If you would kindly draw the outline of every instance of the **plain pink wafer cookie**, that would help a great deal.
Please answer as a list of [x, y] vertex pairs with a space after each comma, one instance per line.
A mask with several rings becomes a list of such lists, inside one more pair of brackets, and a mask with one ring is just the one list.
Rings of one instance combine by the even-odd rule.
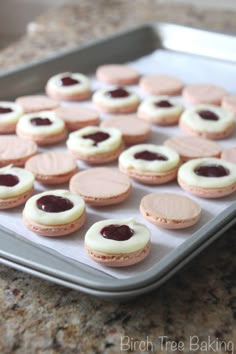
[[231, 94], [233, 95], [228, 95], [223, 97], [222, 103], [222, 107], [227, 110], [230, 111], [236, 115], [236, 95], [234, 94], [235, 95]]
[[222, 159], [236, 164], [236, 146], [231, 148], [225, 149], [223, 150], [221, 156]]
[[57, 108], [59, 106], [58, 102], [46, 96], [42, 95], [27, 95], [29, 96], [24, 96], [16, 98], [16, 103], [20, 106], [21, 106], [25, 114], [26, 113], [31, 113], [49, 110], [53, 110]]
[[175, 95], [179, 95], [182, 91], [184, 84], [181, 80], [173, 76], [167, 75], [147, 75], [149, 76], [144, 76], [140, 81], [140, 87], [141, 89], [149, 94], [156, 95], [168, 95], [172, 96]]
[[219, 86], [213, 85], [214, 84], [202, 83], [195, 83], [197, 84], [192, 84], [185, 87], [183, 91], [183, 98], [187, 101], [193, 104], [204, 104], [221, 105], [222, 100], [225, 95], [227, 95], [227, 93], [225, 89]]
[[68, 130], [72, 131], [83, 128], [84, 127], [90, 125], [95, 125], [99, 124], [99, 115], [97, 111], [93, 109], [82, 106], [76, 105], [72, 105], [74, 106], [66, 106], [60, 107], [55, 111], [56, 115], [64, 121]]
[[120, 64], [107, 64], [105, 65], [99, 66], [96, 72], [97, 79], [104, 82], [111, 84], [118, 85], [130, 85], [135, 84], [138, 82], [139, 78], [139, 74], [135, 69], [128, 65]]

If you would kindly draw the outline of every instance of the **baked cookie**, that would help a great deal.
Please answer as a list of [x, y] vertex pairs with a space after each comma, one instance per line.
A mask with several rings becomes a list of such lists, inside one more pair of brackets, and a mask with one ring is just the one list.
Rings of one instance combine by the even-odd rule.
[[168, 229], [181, 229], [189, 227], [197, 223], [200, 217], [201, 212], [201, 208], [198, 203], [187, 197], [179, 194], [171, 193], [151, 193], [142, 198], [140, 205], [140, 210], [142, 214], [147, 220], [156, 225], [163, 228]]
[[78, 194], [84, 199], [86, 203], [95, 206], [104, 206], [116, 204], [120, 203], [127, 199], [130, 194], [132, 186], [129, 177], [115, 169], [111, 168], [99, 167], [97, 168], [91, 168], [87, 170], [80, 172], [73, 176], [70, 182], [70, 191], [73, 193]]
[[180, 158], [178, 154], [173, 150], [169, 148], [164, 146], [160, 146], [152, 144], [139, 144], [141, 145], [136, 145], [122, 152], [119, 158], [119, 166], [120, 170], [136, 180], [142, 183], [147, 184], [154, 185], [166, 183], [176, 178], [178, 169], [180, 164]]
[[178, 182], [181, 187], [188, 192], [202, 198], [219, 198], [233, 193], [236, 189], [236, 164], [216, 158], [202, 158], [200, 159], [195, 159], [187, 162], [181, 166], [178, 172]]
[[137, 118], [136, 114], [124, 114], [122, 115], [118, 115], [103, 120], [100, 125], [103, 128], [115, 128], [121, 130], [123, 140], [127, 145], [131, 145], [141, 143], [147, 140], [151, 133], [151, 127], [149, 123]]
[[138, 95], [130, 90], [131, 89], [120, 87], [109, 89], [101, 89], [95, 92], [92, 99], [94, 103], [100, 111], [108, 113], [128, 113], [135, 112], [139, 104], [139, 99]]
[[123, 144], [121, 132], [119, 130], [112, 128], [101, 128], [94, 126], [89, 126], [69, 134], [69, 138], [67, 141], [67, 146], [70, 152], [78, 159], [82, 160], [91, 164], [101, 164], [113, 161], [117, 159], [120, 153], [123, 149]]
[[23, 110], [22, 109], [19, 105], [12, 102], [4, 101], [0, 101], [0, 133], [2, 134], [15, 133], [16, 125], [18, 121], [23, 114]]
[[212, 84], [204, 83], [196, 83], [188, 85], [184, 88], [183, 93], [183, 98], [188, 102], [194, 104], [204, 104], [217, 105], [221, 105], [222, 100], [223, 98], [227, 93], [225, 89], [221, 87]]
[[63, 183], [68, 182], [73, 175], [78, 171], [78, 169], [76, 161], [70, 154], [62, 152], [49, 152], [45, 153], [39, 154], [30, 158], [25, 164], [25, 168], [33, 173], [35, 177], [35, 179], [45, 184], [59, 184]]
[[43, 111], [53, 110], [59, 107], [59, 103], [56, 101], [44, 95], [26, 95], [28, 96], [23, 96], [19, 97], [16, 99], [16, 103], [23, 109], [24, 113], [31, 113]]
[[217, 143], [213, 141], [197, 136], [178, 136], [165, 140], [164, 145], [174, 150], [179, 154], [182, 161], [185, 162], [189, 160], [197, 158], [210, 157], [220, 157], [221, 152], [222, 150], [221, 146]]
[[84, 100], [89, 98], [91, 94], [91, 88], [89, 79], [85, 75], [78, 73], [64, 72], [66, 73], [61, 73], [50, 78], [47, 83], [46, 87], [46, 91], [47, 95], [53, 99], [61, 101], [77, 101]]
[[32, 141], [26, 140], [27, 139], [22, 139], [14, 135], [5, 135], [1, 137], [0, 152], [0, 167], [9, 165], [20, 166], [24, 166], [25, 162], [31, 157], [37, 153], [37, 144]]
[[118, 220], [114, 219], [97, 222], [87, 231], [84, 242], [85, 248], [88, 254], [94, 261], [106, 266], [115, 267], [123, 267], [132, 265], [140, 262], [146, 258], [150, 250], [150, 231], [143, 225], [136, 222], [132, 219]]
[[222, 159], [236, 164], [236, 145], [235, 147], [229, 148], [223, 150], [221, 156]]
[[223, 97], [222, 102], [222, 108], [224, 108], [226, 110], [232, 112], [235, 116], [236, 114], [236, 94], [231, 94], [233, 95], [228, 95]]
[[17, 125], [16, 132], [19, 137], [35, 141], [38, 145], [47, 145], [56, 143], [65, 139], [67, 135], [67, 132], [64, 121], [57, 117], [53, 111], [44, 111], [40, 112], [23, 115], [19, 121]]
[[181, 129], [187, 133], [191, 135], [195, 135], [214, 140], [226, 138], [232, 134], [234, 127], [234, 117], [232, 113], [225, 110], [219, 107], [211, 105], [205, 105], [197, 105], [193, 107], [186, 109], [184, 113], [181, 115], [179, 124]]
[[158, 96], [156, 97], [150, 97], [144, 100], [139, 107], [137, 114], [139, 118], [150, 122], [154, 124], [166, 126], [167, 125], [174, 125], [178, 123], [180, 116], [183, 112], [184, 108], [182, 104], [178, 103], [172, 98], [168, 96]]
[[81, 228], [85, 222], [86, 216], [85, 205], [82, 198], [73, 194], [66, 190], [51, 190], [53, 191], [48, 191], [32, 196], [27, 202], [23, 211], [23, 222], [28, 229], [42, 236], [54, 237], [67, 235]]
[[151, 95], [155, 95], [159, 96], [164, 95], [171, 95], [169, 96], [177, 95], [181, 94], [184, 84], [181, 80], [173, 76], [167, 75], [163, 75], [159, 74], [161, 75], [152, 75], [144, 76], [140, 81], [140, 88], [145, 92]]
[[32, 173], [21, 168], [8, 166], [6, 166], [0, 169], [0, 209], [6, 209], [13, 208], [20, 205], [25, 203], [26, 200], [30, 197], [33, 192], [34, 177]]
[[131, 85], [136, 84], [139, 80], [140, 75], [139, 74], [135, 69], [128, 65], [122, 64], [104, 64], [106, 65], [99, 66], [96, 72], [96, 75], [97, 79], [106, 83], [114, 85]]
[[77, 105], [72, 105], [74, 106], [69, 106], [59, 107], [59, 108], [55, 110], [55, 114], [64, 121], [68, 130], [73, 131], [77, 130], [90, 125], [98, 125], [100, 120], [99, 115], [97, 111], [86, 107]]

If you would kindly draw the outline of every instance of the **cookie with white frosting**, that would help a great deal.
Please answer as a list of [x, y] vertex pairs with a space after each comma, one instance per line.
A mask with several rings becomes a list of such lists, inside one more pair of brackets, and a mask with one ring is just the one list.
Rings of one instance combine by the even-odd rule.
[[46, 85], [46, 91], [47, 95], [53, 99], [61, 101], [77, 101], [84, 100], [89, 98], [91, 94], [91, 88], [90, 81], [84, 74], [78, 73], [65, 72], [56, 75], [50, 78]]
[[82, 160], [91, 164], [101, 164], [109, 162], [116, 160], [123, 148], [122, 134], [118, 129], [112, 128], [102, 128], [95, 126], [89, 126], [69, 134], [69, 138], [67, 141], [67, 146], [70, 152], [78, 159]]
[[88, 254], [93, 260], [106, 266], [117, 267], [123, 267], [132, 265], [142, 261], [146, 258], [150, 250], [150, 232], [146, 226], [138, 223], [132, 219], [112, 219], [110, 220], [106, 220], [100, 221], [92, 225], [85, 235], [85, 248]]
[[191, 135], [201, 136], [205, 138], [216, 140], [225, 138], [231, 135], [233, 131], [234, 127], [234, 118], [233, 113], [227, 111], [219, 107], [212, 105], [201, 104], [190, 108], [186, 109], [184, 113], [181, 115], [179, 124], [181, 129], [187, 133]]
[[22, 115], [24, 114], [23, 110], [18, 104], [11, 102], [5, 101], [1, 101], [0, 104], [0, 133], [3, 134], [14, 133], [16, 128], [17, 123]]
[[166, 183], [176, 178], [178, 169], [181, 162], [178, 153], [171, 149], [165, 146], [161, 146], [152, 144], [140, 144], [132, 147], [126, 150], [120, 155], [119, 160], [119, 166], [120, 170], [136, 180], [142, 183], [154, 185]]
[[195, 159], [187, 162], [181, 166], [178, 172], [178, 182], [181, 187], [188, 192], [202, 198], [219, 198], [231, 194], [236, 191], [236, 164], [217, 158], [201, 158], [199, 159]]
[[178, 103], [172, 98], [168, 96], [158, 96], [154, 97], [150, 97], [144, 100], [139, 107], [137, 114], [139, 118], [150, 122], [151, 123], [159, 125], [173, 125], [178, 123], [180, 116], [183, 112], [184, 108], [182, 104]]
[[66, 235], [75, 231], [82, 227], [85, 222], [86, 217], [85, 204], [81, 196], [75, 195], [68, 191], [59, 189], [59, 190], [48, 191], [32, 196], [27, 202], [23, 211], [23, 221], [27, 228], [36, 233], [43, 236], [54, 237]]

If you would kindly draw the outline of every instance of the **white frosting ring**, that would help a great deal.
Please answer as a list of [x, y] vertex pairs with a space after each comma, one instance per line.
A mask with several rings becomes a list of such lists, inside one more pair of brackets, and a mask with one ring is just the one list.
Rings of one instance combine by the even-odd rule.
[[125, 87], [125, 89], [129, 94], [129, 96], [125, 97], [117, 98], [113, 98], [109, 96], [106, 95], [107, 92], [114, 89], [101, 89], [95, 92], [92, 98], [92, 99], [94, 103], [99, 105], [100, 104], [109, 107], [113, 108], [117, 108], [125, 106], [128, 106], [139, 103], [139, 99], [138, 95]]
[[[85, 245], [89, 248], [95, 251], [110, 254], [125, 254], [137, 251], [145, 247], [150, 240], [150, 231], [143, 225], [138, 223], [133, 219], [112, 219], [100, 221], [92, 225], [85, 235]], [[101, 235], [100, 231], [105, 227], [111, 225], [126, 225], [134, 230], [134, 235], [127, 240], [123, 241], [119, 241], [105, 238]]]
[[[70, 150], [75, 151], [89, 155], [94, 155], [108, 152], [116, 150], [120, 146], [122, 142], [122, 134], [119, 129], [113, 128], [102, 128], [95, 126], [88, 126], [76, 131], [69, 134], [69, 138], [67, 141], [67, 146]], [[109, 134], [110, 136], [109, 138], [94, 145], [94, 140], [90, 139], [84, 139], [82, 136], [96, 133], [97, 132], [104, 132]]]
[[20, 118], [23, 114], [24, 113], [22, 108], [19, 105], [12, 102], [5, 101], [1, 101], [0, 103], [0, 107], [13, 109], [12, 110], [14, 111], [7, 113], [0, 113], [0, 128], [2, 125], [11, 124], [16, 124]]
[[[56, 116], [56, 114], [52, 111], [43, 111], [39, 112], [33, 113], [23, 115], [20, 119], [17, 125], [17, 128], [24, 133], [32, 135], [37, 135], [48, 136], [54, 134], [61, 133], [65, 128], [65, 124], [63, 120]], [[45, 118], [47, 118], [51, 120], [52, 124], [50, 125], [46, 125], [38, 126], [31, 124], [31, 119], [36, 117]]]
[[[166, 96], [153, 96], [144, 100], [141, 104], [138, 109], [138, 112], [142, 112], [152, 118], [154, 118], [157, 120], [162, 120], [163, 118], [178, 117], [183, 112], [184, 108], [182, 104], [176, 102], [172, 97]], [[166, 107], [164, 108], [155, 106], [155, 103], [159, 102], [164, 100], [169, 102], [174, 106], [172, 107]]]
[[[227, 187], [232, 185], [236, 183], [236, 165], [230, 162], [221, 159], [215, 158], [200, 158], [198, 159], [194, 159], [187, 162], [182, 165], [178, 171], [178, 177], [184, 182], [189, 185], [198, 187], [203, 188], [216, 188]], [[230, 171], [230, 173], [228, 176], [220, 177], [208, 177], [200, 176], [195, 173], [195, 169], [201, 166], [208, 165], [220, 165], [224, 167]]]
[[[172, 149], [165, 146], [161, 146], [152, 144], [140, 144], [129, 148], [120, 154], [119, 159], [119, 163], [124, 167], [128, 169], [133, 169], [146, 172], [153, 172], [160, 173], [168, 171], [173, 169], [177, 167], [180, 162], [180, 158], [178, 154]], [[159, 160], [149, 161], [140, 159], [136, 159], [134, 156], [135, 154], [146, 150], [155, 153], [162, 154], [169, 159], [165, 161]]]
[[[202, 131], [209, 132], [221, 132], [232, 126], [234, 123], [234, 117], [233, 113], [225, 110], [219, 107], [213, 105], [201, 104], [187, 109], [180, 117], [180, 123], [185, 125], [191, 128], [192, 130], [202, 132]], [[205, 120], [197, 113], [201, 111], [210, 111], [216, 114], [220, 118], [216, 121], [212, 120]]]
[[[55, 92], [65, 94], [69, 94], [67, 95], [73, 94], [86, 92], [91, 90], [91, 87], [89, 79], [84, 75], [80, 73], [76, 73], [66, 72], [54, 76], [50, 78], [47, 84], [47, 86]], [[79, 83], [77, 84], [66, 86], [58, 85], [59, 80], [67, 76], [71, 77], [71, 78], [79, 81]]]
[[0, 174], [10, 174], [15, 176], [18, 177], [19, 181], [16, 185], [11, 187], [5, 186], [0, 185], [0, 198], [2, 199], [6, 199], [19, 196], [20, 195], [32, 189], [34, 182], [34, 176], [31, 172], [26, 170], [22, 168], [7, 166], [4, 167], [0, 169]]
[[[24, 215], [31, 220], [39, 224], [52, 226], [55, 225], [63, 225], [74, 221], [80, 217], [83, 213], [85, 209], [85, 205], [84, 201], [81, 197], [70, 192], [66, 190], [54, 190], [50, 191], [47, 191], [33, 196], [26, 202], [24, 210]], [[74, 205], [71, 209], [62, 212], [54, 213], [50, 213], [39, 209], [36, 204], [38, 199], [47, 195], [53, 195], [58, 196], [69, 199]]]

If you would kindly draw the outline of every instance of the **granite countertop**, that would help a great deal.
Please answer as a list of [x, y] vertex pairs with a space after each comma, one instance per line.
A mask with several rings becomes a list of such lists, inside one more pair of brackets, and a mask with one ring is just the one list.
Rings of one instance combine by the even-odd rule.
[[[202, 352], [224, 353], [223, 340], [227, 345], [228, 353], [232, 353], [232, 343], [236, 346], [236, 299], [235, 282], [236, 266], [235, 255], [236, 241], [235, 237], [236, 231], [235, 227], [227, 231], [222, 237], [164, 285], [156, 291], [126, 303], [112, 303], [41, 280], [0, 265], [0, 334], [0, 350], [1, 354], [10, 353], [25, 354], [42, 353], [46, 354], [57, 353], [120, 353], [121, 337], [129, 336], [123, 339], [123, 347], [133, 352], [180, 353], [201, 352], [197, 345], [190, 347], [198, 339], [203, 346], [206, 340], [208, 346], [202, 347]], [[208, 10], [198, 10], [190, 6], [171, 6], [160, 0], [96, 0], [80, 0], [79, 5], [51, 10], [29, 25], [27, 34], [18, 41], [0, 52], [0, 67], [2, 71], [45, 57], [61, 50], [67, 49], [144, 22], [159, 20], [207, 28], [227, 32], [236, 32], [235, 14], [230, 11]], [[160, 336], [167, 336], [164, 341]], [[179, 344], [179, 352], [175, 349]]]

